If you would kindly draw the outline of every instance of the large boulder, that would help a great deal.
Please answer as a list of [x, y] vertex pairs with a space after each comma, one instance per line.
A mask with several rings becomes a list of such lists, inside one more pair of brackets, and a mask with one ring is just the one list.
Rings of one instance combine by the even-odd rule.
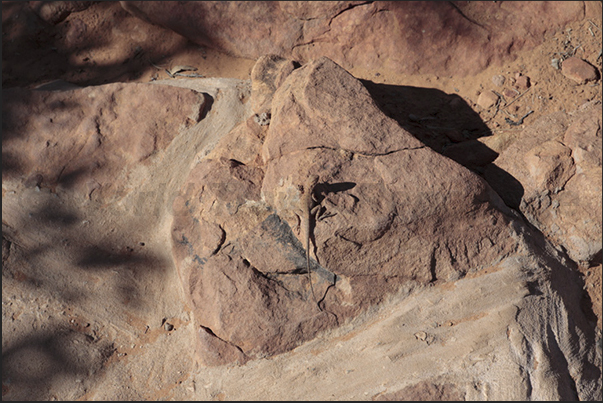
[[[362, 84], [330, 59], [322, 58], [292, 71], [276, 90], [270, 102], [271, 122], [263, 127], [253, 116], [222, 138], [215, 148], [193, 167], [174, 202], [174, 222], [172, 226], [174, 254], [184, 288], [188, 290], [195, 317], [203, 331], [198, 350], [201, 361], [210, 365], [282, 353], [355, 315], [401, 289], [452, 281], [495, 264], [514, 250], [516, 219], [500, 198], [481, 177], [425, 146], [379, 110]], [[311, 275], [307, 274], [302, 224], [301, 190], [310, 176], [318, 176], [317, 189], [323, 210], [311, 234]], [[270, 70], [277, 58], [261, 58], [255, 71]], [[221, 354], [207, 353], [218, 344]], [[257, 75], [258, 81], [277, 75]], [[251, 88], [270, 88], [259, 82]], [[222, 341], [209, 343], [212, 336]]]

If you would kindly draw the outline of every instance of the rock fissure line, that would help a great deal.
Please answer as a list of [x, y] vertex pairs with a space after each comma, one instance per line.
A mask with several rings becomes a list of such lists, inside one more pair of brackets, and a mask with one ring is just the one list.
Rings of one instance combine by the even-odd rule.
[[365, 153], [346, 149], [323, 146], [317, 146], [307, 147], [306, 150], [322, 149], [334, 151], [343, 151], [352, 153], [352, 155], [359, 155], [367, 157], [372, 157], [385, 156], [393, 154], [398, 152], [409, 151], [417, 150], [426, 148], [428, 146], [424, 145], [423, 146], [413, 147], [409, 147], [393, 150], [388, 152], [380, 153]]
[[449, 4], [458, 11], [461, 16], [465, 19], [471, 23], [476, 25], [485, 30], [488, 31], [484, 26], [477, 22], [466, 16], [454, 2], [450, 1], [448, 1]]
[[353, 4], [342, 10], [332, 17], [331, 18], [328, 24], [330, 28], [330, 26], [333, 20], [345, 12], [357, 7], [368, 5], [369, 5], [375, 2], [371, 1], [368, 1], [363, 3], [357, 4]]
[[[372, 4], [373, 0], [359, 4], [355, 4], [351, 5], [337, 13], [337, 14], [330, 18], [327, 24], [328, 28], [323, 34], [323, 35], [331, 31], [330, 27], [333, 20], [345, 12], [356, 7]], [[312, 38], [306, 42], [295, 44], [292, 46], [291, 50], [295, 49], [299, 47], [306, 46], [310, 45], [314, 43], [319, 43], [323, 42], [325, 43], [329, 42], [325, 40], [321, 40], [321, 38]], [[306, 22], [319, 19], [315, 17], [305, 18], [294, 17], [300, 20]], [[304, 37], [303, 36], [303, 28], [300, 36]]]
[[199, 325], [202, 329], [212, 336], [225, 343], [235, 348], [246, 358], [248, 358], [247, 356], [241, 348], [237, 345], [216, 335], [212, 330], [211, 328], [201, 325]]

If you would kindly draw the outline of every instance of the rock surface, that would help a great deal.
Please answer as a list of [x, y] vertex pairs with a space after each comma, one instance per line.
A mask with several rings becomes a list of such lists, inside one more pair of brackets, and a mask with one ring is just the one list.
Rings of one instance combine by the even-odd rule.
[[530, 222], [569, 254], [572, 259], [578, 262], [591, 262], [600, 258], [602, 241], [601, 191], [602, 162], [601, 153], [601, 103], [591, 103], [572, 114], [562, 112], [542, 118], [524, 132], [523, 136], [500, 155], [486, 172], [486, 177], [510, 206], [518, 207]]
[[[507, 238], [512, 214], [482, 179], [426, 147], [380, 112], [361, 83], [329, 59], [323, 58], [293, 71], [276, 90], [272, 103], [272, 121], [267, 131], [248, 122], [228, 135], [205, 159], [192, 169], [174, 206], [175, 221], [173, 231], [176, 259], [185, 289], [191, 290], [192, 305], [200, 326], [250, 357], [281, 353], [358, 313], [362, 309], [379, 302], [403, 286], [455, 280], [470, 271], [488, 267], [514, 249]], [[298, 228], [301, 196], [298, 187], [311, 175], [317, 175], [324, 190], [325, 219], [318, 221], [312, 235], [317, 263], [312, 268], [317, 274], [318, 299], [324, 304], [321, 312], [310, 296], [306, 276], [302, 233], [298, 232], [296, 240], [292, 229]], [[453, 228], [467, 228], [466, 238], [459, 241]], [[250, 154], [242, 157], [238, 150], [224, 150], [221, 145], [234, 145]]]
[[[167, 212], [184, 178], [179, 172], [188, 172], [198, 150], [204, 147], [214, 147], [224, 131], [228, 132], [250, 112], [240, 99], [249, 98], [250, 86], [240, 80], [208, 79], [203, 82], [175, 82], [152, 84], [114, 84], [73, 90], [69, 94], [39, 91], [3, 91], [5, 113], [11, 109], [22, 121], [3, 120], [3, 152], [11, 151], [12, 160], [23, 163], [3, 170], [3, 338], [3, 400], [98, 399], [140, 400], [164, 398], [188, 377], [194, 362], [194, 354], [185, 354], [202, 334], [192, 323], [172, 260], [169, 227], [173, 219]], [[107, 181], [107, 197], [88, 197], [87, 188], [59, 184], [54, 188], [48, 178], [57, 178], [66, 163], [84, 158], [67, 147], [46, 148], [46, 141], [51, 138], [62, 144], [85, 140], [88, 132], [71, 127], [97, 119], [105, 141], [86, 155], [91, 169], [101, 157], [113, 162], [104, 167], [116, 175]], [[138, 146], [143, 146], [151, 133], [161, 139], [154, 155], [132, 166]], [[38, 166], [45, 169], [43, 180], [29, 183], [27, 174]], [[46, 150], [44, 156], [49, 164], [37, 164], [30, 159], [32, 150]], [[108, 145], [129, 141], [130, 148], [117, 148], [107, 156]], [[105, 171], [92, 169], [88, 174], [91, 178], [105, 177]], [[50, 111], [53, 120], [66, 123], [55, 129], [48, 119]], [[211, 105], [206, 114], [199, 115], [200, 107]], [[124, 92], [132, 97], [115, 103]], [[97, 94], [97, 103], [90, 102], [90, 94]], [[188, 119], [201, 119], [187, 128]], [[58, 103], [65, 99], [82, 101]], [[38, 114], [23, 114], [34, 109]], [[136, 116], [147, 115], [143, 122]]]
[[[183, 4], [154, 2], [122, 1], [122, 6], [136, 16], [171, 29], [197, 43], [222, 50], [237, 56], [256, 59], [265, 54], [273, 54], [294, 59], [304, 63], [325, 55], [347, 69], [357, 66], [365, 69], [409, 74], [470, 75], [482, 70], [493, 62], [499, 63], [514, 57], [512, 51], [536, 46], [544, 33], [577, 18], [584, 13], [584, 6], [579, 2], [534, 2], [516, 3], [494, 2], [369, 2], [353, 1], [304, 3], [300, 2], [191, 2]], [[504, 32], [514, 35], [500, 35]]]
[[478, 100], [477, 98], [477, 103], [481, 108], [486, 109], [487, 109], [495, 105], [499, 99], [499, 96], [494, 93], [495, 92], [489, 91], [485, 91], [479, 95]]
[[580, 84], [584, 84], [590, 81], [593, 81], [597, 79], [597, 70], [592, 66], [588, 63], [581, 59], [576, 57], [570, 57], [562, 62], [561, 70], [564, 76]]
[[[600, 144], [600, 81], [579, 85], [551, 67], [548, 60], [576, 54], [600, 70], [601, 2], [554, 4], [543, 2], [515, 8], [505, 2], [447, 3], [443, 22], [453, 23], [455, 6], [469, 19], [491, 30], [492, 43], [514, 44], [489, 61], [456, 53], [447, 65], [429, 64], [416, 55], [462, 49], [462, 43], [483, 45], [482, 29], [459, 30], [442, 48], [442, 36], [427, 37], [392, 52], [409, 71], [449, 71], [449, 75], [395, 75], [383, 68], [382, 29], [366, 33], [362, 27], [396, 13], [383, 11], [384, 3], [271, 3], [289, 11], [309, 29], [332, 19], [332, 30], [321, 36], [325, 41], [295, 47], [300, 53], [373, 44], [361, 55], [335, 59], [355, 77], [327, 59], [300, 64], [273, 53], [254, 61], [236, 59], [190, 43], [175, 33], [132, 16], [114, 2], [65, 3], [3, 2], [3, 94], [29, 94], [28, 108], [3, 103], [3, 122], [21, 137], [3, 137], [4, 162], [21, 161], [3, 172], [2, 400], [399, 400], [404, 399], [531, 400], [601, 400], [601, 255], [588, 242], [597, 223], [594, 174], [601, 161], [593, 145]], [[308, 172], [320, 174], [314, 194], [323, 206], [311, 243], [311, 279], [316, 296], [326, 296], [318, 305], [310, 289], [296, 207]], [[62, 131], [40, 124], [51, 110], [66, 121], [95, 119], [100, 130], [126, 147], [122, 149], [105, 139], [97, 148], [48, 150], [47, 141], [78, 144], [88, 134], [67, 124]], [[563, 8], [579, 8], [567, 24], [535, 38], [520, 32], [528, 19], [535, 29]], [[72, 182], [48, 182], [75, 159], [85, 172]], [[491, 89], [504, 94], [496, 108], [476, 109], [478, 94]], [[526, 198], [526, 189], [556, 188], [565, 182], [551, 202]], [[145, 82], [168, 78], [153, 84], [77, 88], [119, 80]], [[167, 75], [179, 65], [195, 66], [196, 79]], [[371, 59], [379, 49], [378, 72], [351, 61]], [[255, 41], [267, 44], [282, 24], [268, 27]], [[143, 133], [157, 133], [154, 152], [145, 158], [148, 142]], [[86, 178], [102, 179], [103, 186], [89, 193]], [[427, 5], [408, 3], [436, 22]], [[96, 93], [106, 97], [98, 105], [81, 95]], [[506, 80], [502, 91], [490, 79], [497, 74]], [[519, 92], [520, 77], [530, 77], [530, 87]], [[553, 215], [563, 215], [564, 228], [557, 230]], [[532, 110], [521, 126], [508, 124]], [[239, 3], [217, 3], [236, 12]], [[419, 30], [422, 15], [410, 15]], [[13, 111], [24, 127], [15, 129]], [[403, 31], [392, 24], [387, 35]], [[134, 118], [138, 108], [148, 117]], [[507, 160], [509, 172], [497, 165]], [[545, 42], [529, 52], [531, 43]], [[463, 79], [464, 71], [479, 72]]]
[[[63, 91], [33, 91], [16, 88], [3, 91], [2, 170], [3, 180], [23, 178], [26, 187], [46, 187], [55, 191], [69, 189], [82, 197], [107, 203], [123, 197], [132, 190], [128, 183], [140, 168], [148, 163], [148, 158], [161, 158], [162, 151], [167, 148], [179, 130], [200, 122], [206, 106], [203, 95], [192, 90], [146, 84], [126, 85], [118, 83], [103, 86]], [[32, 109], [37, 112], [32, 119]]]
[[[362, 84], [331, 60], [323, 58], [293, 70], [276, 90], [270, 103], [272, 118], [268, 128], [249, 119], [231, 132], [192, 169], [174, 203], [173, 243], [176, 263], [185, 289], [190, 291], [190, 301], [196, 322], [202, 328], [197, 347], [199, 360], [208, 367], [234, 363], [240, 364], [279, 353], [281, 358], [256, 364], [252, 377], [275, 371], [273, 365], [288, 365], [285, 352], [402, 293], [406, 303], [424, 305], [428, 286], [444, 289], [454, 281], [448, 300], [470, 298], [457, 287], [478, 278], [489, 284], [514, 284], [513, 290], [481, 291], [472, 305], [477, 311], [462, 317], [472, 317], [472, 324], [491, 331], [494, 321], [477, 325], [478, 318], [490, 318], [504, 328], [497, 348], [491, 340], [487, 345], [499, 353], [487, 368], [495, 373], [515, 373], [509, 387], [487, 391], [466, 380], [465, 365], [437, 367], [419, 382], [370, 390], [374, 399], [394, 399], [411, 390], [429, 397], [445, 396], [514, 399], [533, 397], [553, 399], [591, 396], [596, 385], [597, 369], [578, 372], [544, 351], [554, 345], [580, 367], [590, 352], [587, 339], [547, 336], [548, 319], [569, 324], [552, 332], [562, 334], [586, 327], [586, 320], [578, 312], [569, 312], [564, 298], [579, 299], [578, 282], [558, 295], [570, 272], [563, 265], [564, 257], [514, 215], [480, 177], [427, 148], [381, 113]], [[305, 269], [303, 238], [299, 226], [300, 183], [313, 174], [318, 176], [325, 216], [313, 229], [312, 276], [323, 311], [312, 299]], [[396, 322], [404, 334], [425, 346], [443, 346], [439, 356], [458, 359], [457, 334], [451, 336], [438, 329], [465, 321], [434, 314], [429, 329], [416, 327], [409, 318]], [[401, 344], [386, 348], [389, 363], [415, 369]], [[543, 366], [520, 376], [525, 366], [511, 357], [524, 356], [526, 342]], [[238, 398], [236, 369], [226, 386], [220, 386], [229, 398]], [[448, 313], [442, 298], [432, 306]], [[490, 310], [485, 295], [501, 304]], [[550, 369], [560, 374], [555, 380], [545, 375]], [[498, 276], [516, 276], [514, 280], [498, 280]], [[295, 382], [285, 374], [278, 382]], [[338, 390], [337, 396], [357, 397]], [[322, 356], [328, 350], [313, 346]], [[534, 295], [547, 295], [536, 302]], [[271, 400], [285, 395], [273, 394]]]

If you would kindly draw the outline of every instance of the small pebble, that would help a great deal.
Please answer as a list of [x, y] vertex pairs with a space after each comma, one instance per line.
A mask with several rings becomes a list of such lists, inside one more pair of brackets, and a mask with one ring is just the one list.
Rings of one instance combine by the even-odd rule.
[[495, 105], [498, 100], [499, 97], [494, 92], [490, 91], [485, 91], [480, 94], [478, 98], [477, 103], [481, 108], [486, 109], [487, 109]]
[[575, 57], [570, 57], [562, 62], [561, 69], [562, 74], [566, 77], [580, 84], [583, 84], [597, 79], [597, 71], [593, 66], [579, 58]]
[[515, 86], [520, 89], [523, 90], [524, 90], [530, 87], [531, 86], [530, 79], [528, 76], [521, 76], [516, 79], [516, 81]]
[[505, 77], [502, 75], [496, 75], [492, 77], [492, 82], [495, 86], [500, 87], [501, 87], [504, 85], [505, 81]]
[[503, 93], [504, 97], [509, 99], [513, 98], [518, 95], [515, 91], [511, 90], [512, 89], [505, 88], [503, 91]]

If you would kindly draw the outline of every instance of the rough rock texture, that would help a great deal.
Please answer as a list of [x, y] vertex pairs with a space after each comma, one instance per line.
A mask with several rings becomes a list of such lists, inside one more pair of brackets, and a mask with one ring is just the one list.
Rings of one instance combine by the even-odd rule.
[[[601, 71], [601, 2], [517, 5], [505, 2], [418, 3], [417, 10], [427, 12], [427, 4], [452, 10], [441, 19], [413, 14], [404, 28], [390, 24], [385, 35], [408, 32], [413, 45], [383, 53], [383, 26], [375, 28], [375, 38], [361, 29], [392, 12], [367, 13], [372, 3], [244, 3], [251, 8], [277, 5], [299, 16], [307, 27], [321, 27], [323, 17], [332, 20], [332, 41], [298, 46], [296, 52], [372, 45], [353, 58], [369, 61], [379, 49], [378, 72], [343, 60], [362, 85], [328, 62], [302, 66], [278, 55], [261, 56], [256, 65], [189, 43], [173, 31], [136, 19], [115, 2], [70, 3], [66, 2], [2, 2], [3, 87], [69, 91], [77, 103], [65, 103], [61, 116], [95, 115], [103, 132], [128, 146], [111, 151], [106, 140], [79, 162], [87, 173], [73, 183], [50, 186], [43, 177], [13, 171], [3, 177], [2, 308], [2, 400], [392, 400], [411, 399], [524, 400], [601, 400], [601, 256], [576, 264], [558, 243], [527, 222], [529, 207], [522, 215], [494, 202], [488, 215], [478, 209], [498, 198], [490, 191], [475, 199], [487, 185], [474, 177], [514, 143], [533, 135], [532, 123], [555, 111], [573, 111], [585, 102], [601, 99], [600, 81], [578, 84], [548, 62], [576, 55]], [[580, 167], [592, 166], [592, 135], [561, 129], [563, 148], [544, 136], [518, 164], [529, 165], [537, 187], [568, 182], [561, 191], [589, 199], [591, 187], [570, 186]], [[234, 77], [238, 80], [171, 77], [159, 82], [204, 97], [202, 120], [185, 120], [199, 103], [197, 96], [182, 96], [176, 123], [169, 125], [169, 142], [138, 163], [147, 138], [135, 135], [166, 123], [163, 108], [182, 92], [175, 88], [152, 91], [123, 83], [132, 92], [95, 111], [82, 86], [118, 81], [154, 82], [178, 65], [194, 66], [205, 77]], [[78, 156], [71, 149], [39, 147], [47, 141], [89, 136], [79, 129], [50, 132], [35, 125], [50, 107], [44, 97], [32, 97], [28, 113], [12, 108], [30, 131], [18, 131], [22, 139], [3, 138], [14, 160], [44, 167], [43, 159], [65, 161], [53, 165], [58, 170]], [[514, 44], [492, 58], [493, 65], [480, 72], [484, 59], [453, 52], [449, 64], [430, 64], [463, 43], [484, 44], [481, 30], [461, 30], [449, 37], [429, 37], [434, 22], [454, 23], [454, 5], [473, 21], [507, 25], [491, 33], [492, 43]], [[310, 292], [296, 209], [302, 190], [297, 179], [318, 172], [320, 181], [314, 193], [322, 207], [310, 249], [311, 279], [323, 312]], [[527, 20], [535, 27], [576, 3], [581, 9], [570, 23], [542, 36], [520, 38], [544, 44], [529, 52], [515, 39]], [[494, 164], [490, 168], [509, 185], [496, 190], [519, 210], [525, 186]], [[383, 69], [385, 53], [415, 64], [408, 71], [449, 71], [449, 75], [396, 75]], [[478, 95], [491, 89], [502, 94], [496, 108], [475, 108]], [[102, 177], [107, 185], [90, 193], [80, 179]], [[285, 27], [277, 24], [251, 40], [250, 49]], [[146, 119], [133, 119], [127, 105], [137, 105], [142, 94]], [[436, 249], [432, 260], [424, 257], [434, 240], [457, 247]], [[492, 232], [497, 245], [473, 246]], [[582, 211], [573, 221], [597, 219], [590, 209]], [[216, 5], [233, 8], [233, 27], [239, 22], [235, 2]], [[113, 154], [107, 173], [96, 163]], [[377, 114], [374, 103], [405, 130]], [[478, 221], [503, 214], [502, 224]], [[532, 110], [521, 126], [508, 124]], [[105, 120], [111, 108], [119, 112], [109, 125]], [[545, 199], [534, 216], [546, 217]], [[470, 168], [473, 174], [427, 148]], [[388, 247], [392, 237], [397, 237], [401, 248]], [[565, 116], [568, 126], [582, 111]], [[288, 125], [286, 112], [301, 126]], [[480, 71], [464, 78], [456, 72]], [[560, 212], [553, 201], [548, 209]]]
[[571, 115], [563, 112], [541, 118], [523, 133], [521, 138], [504, 151], [486, 172], [486, 177], [509, 205], [520, 209], [528, 220], [558, 245], [564, 248], [572, 259], [578, 262], [600, 263], [602, 242], [602, 219], [601, 212], [602, 172], [601, 103], [595, 102], [586, 105]]
[[347, 69], [354, 67], [410, 74], [419, 73], [467, 75], [480, 71], [491, 63], [512, 59], [517, 50], [534, 47], [541, 41], [544, 33], [584, 15], [585, 7], [582, 2], [355, 2], [189, 2], [183, 3], [123, 1], [122, 6], [136, 16], [171, 29], [197, 43], [222, 50], [237, 56], [256, 59], [265, 54], [274, 54], [284, 57], [290, 57], [303, 63], [322, 56], [327, 56]]
[[484, 109], [487, 109], [495, 105], [499, 99], [498, 95], [491, 91], [485, 91], [480, 94], [477, 100], [477, 105]]
[[[269, 359], [249, 362], [244, 366], [206, 368], [200, 372], [200, 379], [207, 382], [198, 398], [209, 399], [216, 395], [226, 399], [304, 400], [311, 396], [319, 400], [337, 399], [342, 400], [397, 400], [408, 398], [431, 400], [597, 400], [600, 395], [600, 368], [591, 348], [577, 348], [593, 342], [592, 337], [577, 330], [585, 328], [581, 311], [571, 307], [580, 287], [573, 279], [571, 271], [559, 264], [554, 251], [550, 249], [543, 254], [542, 245], [529, 245], [523, 242], [532, 236], [524, 232], [517, 240], [517, 253], [491, 268], [451, 283], [422, 288], [384, 305], [378, 310], [372, 310], [325, 337], [319, 337], [287, 353]], [[313, 377], [304, 377], [309, 372]]]
[[[329, 59], [323, 58], [292, 72], [277, 89], [272, 100], [272, 121], [267, 131], [250, 120], [233, 131], [207, 157], [192, 169], [174, 205], [175, 218], [173, 231], [176, 259], [186, 289], [190, 290], [195, 314], [200, 324], [221, 340], [251, 357], [280, 353], [349, 317], [410, 282], [420, 284], [457, 279], [468, 271], [490, 266], [508, 252], [509, 211], [484, 181], [464, 168], [427, 148], [379, 110], [361, 83]], [[304, 240], [298, 231], [299, 243], [291, 229], [298, 228], [300, 195], [298, 187], [312, 174], [318, 175], [326, 196], [323, 201], [329, 217], [317, 224], [312, 236], [319, 265], [312, 263], [319, 276], [315, 287], [325, 310], [320, 312], [310, 296], [304, 269]], [[453, 227], [470, 229], [465, 239], [459, 241]], [[342, 284], [328, 292], [335, 283]]]
[[[113, 84], [61, 92], [29, 91], [22, 89], [3, 91], [3, 163], [14, 161], [20, 164], [3, 167], [2, 215], [3, 252], [2, 367], [3, 400], [113, 400], [161, 400], [189, 377], [193, 364], [195, 340], [204, 335], [193, 323], [186, 307], [171, 253], [170, 234], [171, 215], [168, 209], [200, 149], [213, 148], [221, 136], [249, 114], [249, 108], [240, 100], [249, 98], [250, 84], [230, 79], [208, 79], [201, 81], [159, 82], [155, 84]], [[102, 186], [88, 198], [89, 189], [78, 185], [53, 184], [65, 166], [78, 162], [90, 170], [77, 179], [97, 180]], [[151, 136], [156, 137], [155, 153], [141, 162], [139, 150], [146, 150]], [[28, 178], [42, 168], [43, 178]], [[47, 147], [47, 140], [60, 145]], [[97, 147], [92, 147], [99, 138], [103, 140]], [[79, 144], [80, 152], [69, 145]], [[99, 168], [96, 161], [107, 161]], [[103, 197], [94, 195], [104, 189]]]
[[72, 13], [84, 10], [90, 6], [92, 2], [86, 1], [55, 1], [51, 2], [43, 1], [33, 1], [29, 3], [31, 7], [41, 19], [48, 23], [53, 24], [59, 23]]
[[286, 59], [273, 55], [267, 55], [259, 58], [251, 71], [252, 91], [252, 97], [251, 99], [253, 111], [257, 114], [265, 113], [271, 111], [271, 104], [274, 93], [286, 78], [296, 67], [295, 63], [291, 60]]
[[24, 178], [26, 186], [66, 189], [73, 189], [75, 194], [106, 203], [124, 197], [132, 188], [124, 185], [149, 158], [158, 158], [180, 130], [200, 122], [206, 106], [204, 95], [191, 90], [147, 84], [130, 84], [118, 83], [76, 90], [54, 91], [34, 91], [17, 88], [2, 91], [3, 110], [2, 131], [2, 179]]
[[585, 61], [579, 58], [575, 57], [571, 57], [563, 61], [562, 66], [562, 72], [566, 77], [575, 81], [579, 84], [584, 84], [588, 82], [596, 80], [598, 78], [597, 71], [594, 67]]
[[[146, 86], [123, 84], [71, 90], [70, 100], [98, 93], [119, 98], [119, 91], [144, 91], [148, 113], [166, 120], [165, 105], [178, 98], [180, 114], [153, 155], [145, 158], [146, 136], [134, 137], [125, 158], [116, 150], [130, 176], [116, 171], [111, 192], [87, 200], [88, 189], [45, 180], [58, 177], [64, 165], [57, 163], [41, 179], [34, 174], [31, 150], [47, 146], [42, 123], [51, 126], [46, 112], [64, 92], [14, 90], [5, 94], [8, 100], [29, 100], [28, 109], [44, 113], [18, 115], [25, 105], [7, 101], [3, 142], [16, 164], [6, 169], [3, 188], [3, 279], [14, 293], [3, 298], [3, 386], [11, 398], [164, 398], [170, 394], [193, 399], [330, 399], [399, 399], [405, 396], [429, 399], [600, 399], [600, 353], [596, 350], [594, 333], [580, 308], [581, 284], [566, 257], [510, 210], [482, 178], [427, 147], [379, 111], [363, 84], [325, 57], [289, 72], [278, 87], [272, 80], [280, 74], [257, 74], [256, 83], [212, 79], [174, 82]], [[313, 231], [312, 280], [322, 311], [311, 295], [296, 211], [301, 181], [311, 174], [318, 174], [317, 194], [324, 210]], [[124, 101], [93, 114], [103, 132], [118, 139], [150, 130], [147, 121], [137, 122]], [[259, 125], [249, 96], [264, 95], [263, 107], [270, 106], [270, 125]], [[51, 118], [77, 116], [97, 104], [73, 102]], [[44, 157], [49, 161], [73, 161], [72, 148], [58, 147]], [[278, 71], [289, 63], [267, 56], [256, 71]], [[582, 136], [567, 130], [563, 138], [576, 155]], [[108, 138], [86, 156], [94, 168]], [[42, 309], [18, 318], [14, 312], [27, 312], [35, 295]], [[60, 131], [68, 140], [88, 131]], [[57, 330], [52, 338], [43, 337], [48, 328]], [[141, 158], [136, 171], [126, 165]], [[126, 378], [129, 387], [114, 390]], [[187, 128], [188, 119], [201, 119]], [[89, 176], [104, 178], [93, 169]]]
[[[473, 308], [472, 313], [426, 317], [429, 328], [400, 320], [397, 326], [407, 338], [429, 346], [440, 346], [441, 363], [458, 356], [457, 337], [443, 331], [467, 320], [485, 332], [501, 326], [499, 340], [487, 342], [498, 358], [487, 358], [489, 372], [513, 373], [502, 388], [487, 392], [466, 376], [466, 364], [441, 364], [413, 383], [372, 391], [375, 399], [399, 399], [404, 394], [432, 399], [460, 399], [477, 395], [507, 399], [538, 398], [557, 399], [596, 396], [598, 371], [592, 363], [592, 338], [582, 313], [569, 308], [581, 289], [562, 262], [565, 258], [510, 210], [482, 178], [428, 148], [380, 112], [361, 83], [326, 57], [293, 70], [276, 90], [270, 102], [272, 119], [269, 126], [261, 126], [251, 117], [222, 138], [215, 148], [193, 167], [173, 204], [174, 218], [172, 233], [175, 260], [199, 330], [196, 349], [199, 360], [208, 367], [252, 360], [285, 352], [401, 293], [421, 311], [427, 302], [438, 312], [456, 312], [441, 301]], [[317, 194], [324, 209], [312, 235], [312, 278], [323, 310], [319, 310], [310, 293], [299, 216], [300, 186], [311, 174], [319, 177]], [[403, 345], [388, 348], [387, 358], [398, 368], [415, 368]], [[473, 296], [460, 288], [466, 277], [498, 290], [481, 289]], [[425, 286], [453, 290], [448, 297], [427, 297]], [[238, 398], [236, 369], [225, 388], [230, 398]], [[264, 360], [250, 376], [254, 378], [276, 370]], [[482, 362], [485, 352], [476, 353], [475, 362]], [[265, 83], [252, 83], [252, 88], [271, 87]], [[258, 63], [271, 65], [273, 58], [264, 58]], [[482, 324], [470, 318], [487, 318]], [[280, 381], [293, 382], [287, 375]], [[278, 359], [274, 365], [288, 365]], [[475, 330], [465, 330], [477, 338]]]

